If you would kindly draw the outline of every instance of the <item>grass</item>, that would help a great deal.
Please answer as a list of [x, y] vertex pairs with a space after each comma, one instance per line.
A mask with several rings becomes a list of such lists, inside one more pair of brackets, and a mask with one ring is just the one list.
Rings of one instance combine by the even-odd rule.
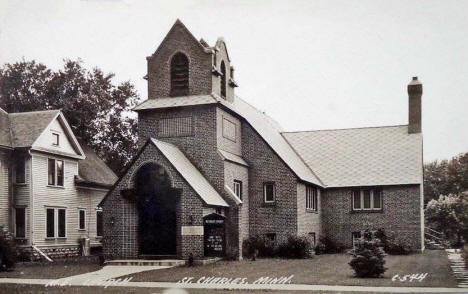
[[99, 270], [103, 267], [94, 263], [70, 263], [66, 264], [62, 262], [58, 263], [42, 264], [18, 264], [12, 272], [0, 272], [0, 278], [22, 278], [51, 279], [57, 279]]
[[[247, 278], [250, 284], [260, 277], [277, 277], [294, 275], [292, 283], [299, 284], [362, 286], [425, 287], [456, 287], [457, 283], [452, 274], [448, 259], [444, 251], [427, 250], [423, 253], [419, 253], [403, 256], [386, 255], [386, 265], [388, 269], [385, 273], [383, 278], [365, 279], [354, 277], [352, 269], [348, 264], [352, 256], [346, 254], [318, 255], [311, 259], [295, 260], [289, 259], [259, 259], [253, 262], [249, 260], [239, 261], [221, 261], [214, 264], [194, 267], [178, 267], [162, 270], [148, 271], [130, 275], [133, 282], [140, 281], [152, 281], [177, 282], [186, 277], [193, 277], [195, 282], [201, 277], [208, 277]], [[419, 273], [429, 273], [423, 281], [403, 282], [392, 281], [392, 277], [397, 274], [401, 276]]]
[[[248, 291], [232, 290], [195, 289], [179, 290], [168, 290], [160, 288], [143, 288], [121, 287], [110, 287], [106, 288], [100, 287], [74, 287], [48, 287], [36, 285], [26, 285], [0, 284], [0, 294], [27, 294], [31, 293], [62, 294], [85, 294], [89, 293], [98, 294], [113, 294], [117, 293], [128, 294], [203, 294], [308, 294], [312, 293], [321, 294], [341, 294], [344, 292], [324, 291], [291, 291], [285, 292], [281, 291], [249, 290]], [[367, 294], [391, 294], [386, 292], [364, 292]], [[348, 292], [352, 294], [357, 292]]]

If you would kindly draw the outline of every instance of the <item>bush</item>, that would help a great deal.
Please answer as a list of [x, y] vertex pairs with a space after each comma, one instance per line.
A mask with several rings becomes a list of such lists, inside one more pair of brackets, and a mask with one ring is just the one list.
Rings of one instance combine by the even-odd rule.
[[309, 240], [304, 236], [300, 236], [302, 237], [292, 235], [288, 237], [287, 241], [279, 246], [278, 251], [278, 256], [288, 258], [306, 258], [310, 257], [310, 253], [311, 245]]
[[380, 246], [384, 246], [383, 247], [387, 244], [388, 239], [384, 229], [382, 228], [381, 228], [374, 232], [374, 237], [378, 239], [380, 242]]
[[0, 271], [2, 271], [9, 270], [13, 268], [16, 262], [16, 248], [14, 243], [14, 239], [12, 235], [4, 230], [3, 227], [0, 227]]
[[345, 247], [335, 244], [330, 238], [326, 237], [320, 237], [319, 242], [315, 248], [315, 253], [318, 254], [328, 254], [339, 253], [343, 251]]
[[252, 236], [248, 238], [243, 241], [243, 252], [245, 257], [254, 259], [257, 257], [272, 257], [276, 255], [276, 249], [273, 243], [264, 236], [255, 235], [257, 236]]
[[388, 240], [384, 247], [385, 252], [392, 255], [406, 255], [410, 254], [412, 250], [411, 247], [400, 240]]
[[386, 270], [384, 266], [385, 262], [384, 258], [385, 254], [379, 246], [379, 240], [375, 239], [367, 240], [363, 239], [357, 242], [355, 249], [353, 253], [353, 257], [349, 264], [355, 272], [355, 276], [360, 278], [369, 277], [376, 278], [381, 277]]

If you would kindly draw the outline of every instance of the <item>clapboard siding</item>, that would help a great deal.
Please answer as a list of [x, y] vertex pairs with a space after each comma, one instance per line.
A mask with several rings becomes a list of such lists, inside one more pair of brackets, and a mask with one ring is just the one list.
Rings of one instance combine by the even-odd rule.
[[[93, 243], [96, 239], [96, 206], [105, 195], [105, 191], [101, 191], [78, 188], [75, 185], [74, 178], [78, 173], [78, 160], [67, 159], [59, 156], [47, 156], [35, 153], [33, 157], [34, 213], [34, 241], [36, 245], [41, 246], [74, 245], [79, 243], [80, 238], [89, 237]], [[66, 239], [46, 239], [46, 207], [66, 208]], [[52, 158], [60, 160], [64, 160], [64, 187], [54, 187], [48, 186], [47, 179], [48, 171], [47, 158]], [[79, 230], [79, 208], [86, 209], [87, 222], [86, 230]]]
[[8, 155], [6, 152], [0, 151], [0, 226], [8, 227], [9, 219], [9, 164]]

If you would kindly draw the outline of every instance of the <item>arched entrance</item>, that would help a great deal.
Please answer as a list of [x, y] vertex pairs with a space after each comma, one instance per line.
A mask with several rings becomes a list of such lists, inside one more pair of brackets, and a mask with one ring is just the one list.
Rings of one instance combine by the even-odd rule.
[[172, 188], [170, 179], [164, 168], [154, 163], [149, 163], [142, 166], [138, 171], [135, 178], [136, 198], [138, 213], [138, 235], [139, 255], [176, 255], [176, 209], [179, 196], [178, 190]]

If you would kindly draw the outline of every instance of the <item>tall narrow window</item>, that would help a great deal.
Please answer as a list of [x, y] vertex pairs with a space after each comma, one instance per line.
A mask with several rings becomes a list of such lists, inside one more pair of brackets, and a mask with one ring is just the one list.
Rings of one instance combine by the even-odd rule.
[[361, 191], [359, 190], [354, 190], [353, 193], [353, 209], [356, 210], [360, 210], [361, 208]]
[[48, 159], [48, 184], [51, 185], [55, 185], [55, 160], [53, 159]]
[[18, 183], [25, 183], [25, 158], [21, 156], [16, 159], [15, 170], [15, 182]]
[[221, 64], [220, 68], [221, 72], [221, 86], [220, 84], [221, 92], [221, 96], [225, 98], [226, 96], [226, 67], [224, 61], [222, 61]]
[[306, 189], [306, 209], [309, 210], [313, 211], [317, 211], [318, 203], [317, 190], [315, 187], [307, 186]]
[[275, 196], [276, 192], [275, 183], [273, 182], [266, 182], [268, 183], [264, 183], [264, 202], [267, 203], [271, 203], [275, 202]]
[[79, 212], [79, 229], [82, 230], [86, 229], [86, 213], [84, 209], [80, 209]]
[[56, 163], [56, 167], [57, 181], [57, 185], [60, 186], [64, 186], [64, 162], [61, 160], [57, 160]]
[[58, 237], [64, 238], [65, 236], [66, 238], [66, 210], [64, 209], [58, 209]]
[[53, 138], [52, 145], [57, 146], [59, 146], [60, 141], [59, 136], [60, 135], [56, 133], [52, 133]]
[[46, 236], [49, 238], [54, 238], [55, 236], [55, 209], [51, 208], [46, 210]]
[[172, 57], [171, 64], [171, 91], [170, 96], [184, 96], [189, 95], [189, 65], [188, 58], [184, 54], [179, 52]]
[[234, 180], [234, 192], [239, 199], [242, 200], [242, 181], [236, 180]]
[[96, 220], [96, 235], [100, 237], [101, 236], [103, 235], [103, 220], [102, 211], [97, 211]]
[[24, 238], [25, 236], [25, 209], [24, 207], [22, 208], [16, 208], [15, 211], [15, 232], [16, 238]]

